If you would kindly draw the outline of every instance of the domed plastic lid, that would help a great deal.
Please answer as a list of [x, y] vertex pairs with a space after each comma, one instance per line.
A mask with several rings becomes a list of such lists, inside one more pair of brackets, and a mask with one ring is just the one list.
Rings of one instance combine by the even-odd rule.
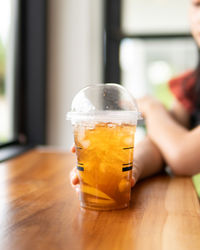
[[141, 119], [141, 114], [138, 110], [136, 102], [132, 95], [123, 87], [117, 84], [113, 84], [99, 84], [91, 85], [83, 89], [77, 93], [72, 102], [71, 111], [67, 113], [67, 120], [71, 120], [73, 124], [74, 123], [82, 121], [87, 122], [95, 121], [96, 122], [102, 122], [125, 123], [131, 123], [136, 124], [138, 119]]

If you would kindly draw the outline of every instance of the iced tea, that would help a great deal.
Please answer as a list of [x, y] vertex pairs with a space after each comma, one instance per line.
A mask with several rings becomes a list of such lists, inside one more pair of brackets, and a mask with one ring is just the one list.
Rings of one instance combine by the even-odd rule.
[[74, 132], [77, 160], [77, 167], [80, 180], [80, 196], [81, 206], [93, 209], [103, 210], [107, 210], [127, 207], [129, 205], [131, 190], [131, 186], [130, 182], [132, 173], [133, 163], [134, 139], [136, 126], [129, 124], [101, 123], [95, 124], [82, 123], [74, 125]]

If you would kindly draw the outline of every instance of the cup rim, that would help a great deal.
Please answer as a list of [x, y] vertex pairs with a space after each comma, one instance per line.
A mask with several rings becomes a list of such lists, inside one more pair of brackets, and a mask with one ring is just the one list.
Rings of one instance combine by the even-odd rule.
[[124, 122], [128, 122], [128, 121], [137, 123], [137, 120], [143, 120], [141, 112], [136, 111], [116, 110], [101, 110], [103, 111], [99, 111], [81, 112], [71, 111], [67, 113], [66, 118], [66, 120], [77, 121], [93, 121], [112, 122], [120, 122], [120, 123]]

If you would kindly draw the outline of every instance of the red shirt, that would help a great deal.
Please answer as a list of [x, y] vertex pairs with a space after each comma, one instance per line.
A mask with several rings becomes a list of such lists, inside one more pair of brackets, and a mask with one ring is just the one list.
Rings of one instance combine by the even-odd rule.
[[187, 93], [190, 92], [195, 83], [195, 80], [194, 71], [189, 71], [179, 76], [174, 78], [169, 81], [169, 87], [171, 91], [178, 101], [183, 105], [185, 109], [191, 113], [194, 109], [194, 104], [191, 98], [190, 99], [188, 95], [187, 97]]

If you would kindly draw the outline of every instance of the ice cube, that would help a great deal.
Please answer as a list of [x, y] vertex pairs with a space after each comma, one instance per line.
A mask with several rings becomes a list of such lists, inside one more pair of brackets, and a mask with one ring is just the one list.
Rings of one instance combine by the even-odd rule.
[[81, 140], [83, 141], [79, 141], [83, 147], [85, 149], [89, 147], [90, 143], [90, 141], [88, 140]]
[[133, 146], [133, 137], [129, 136], [130, 137], [125, 137], [124, 140], [124, 144], [127, 145]]
[[104, 163], [100, 163], [99, 168], [100, 171], [104, 173], [106, 172], [106, 167]]
[[122, 179], [119, 184], [118, 187], [120, 192], [124, 192], [129, 190], [131, 186], [130, 181], [125, 179]]

